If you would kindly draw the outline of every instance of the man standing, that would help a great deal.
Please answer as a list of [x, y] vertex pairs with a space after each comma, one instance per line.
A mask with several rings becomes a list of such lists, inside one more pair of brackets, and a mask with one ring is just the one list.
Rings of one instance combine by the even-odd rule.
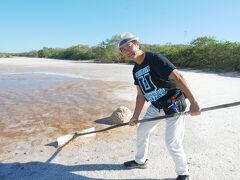
[[[136, 106], [132, 117], [129, 122], [130, 127], [131, 126], [137, 125], [140, 114], [144, 105], [145, 101], [150, 101], [151, 103], [145, 114], [144, 119], [174, 113], [185, 111], [186, 108], [185, 95], [190, 102], [190, 115], [196, 115], [200, 114], [200, 108], [196, 100], [183, 77], [173, 64], [165, 57], [163, 55], [150, 52], [144, 52], [141, 48], [139, 38], [130, 33], [123, 33], [121, 36], [121, 40], [118, 45], [119, 48], [124, 57], [129, 60], [133, 60], [135, 63], [133, 70], [134, 83], [137, 89]], [[174, 161], [177, 175], [177, 180], [189, 180], [189, 174], [186, 156], [182, 145], [184, 134], [184, 124], [185, 126], [184, 116], [177, 116], [166, 119], [165, 141], [167, 148]], [[134, 160], [128, 161], [124, 163], [124, 166], [129, 169], [138, 168], [142, 169], [146, 168], [149, 140], [149, 135], [156, 127], [159, 121], [149, 121], [151, 122], [142, 123], [138, 126], [137, 133], [137, 151]]]

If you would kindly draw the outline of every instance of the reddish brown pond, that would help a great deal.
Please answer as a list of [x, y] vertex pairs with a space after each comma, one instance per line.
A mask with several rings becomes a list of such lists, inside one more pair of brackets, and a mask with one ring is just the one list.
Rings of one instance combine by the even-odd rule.
[[56, 75], [50, 75], [38, 73], [27, 73], [23, 74], [5, 74], [0, 77], [0, 135], [1, 139], [0, 144], [0, 153], [8, 151], [14, 145], [19, 149], [24, 149], [36, 145], [42, 144], [44, 139], [54, 139], [60, 135], [74, 132], [89, 127], [95, 126], [95, 120], [110, 116], [115, 109], [121, 105], [127, 105], [128, 101], [121, 101], [114, 99], [112, 94], [114, 90], [127, 87], [127, 84], [115, 82], [111, 82], [87, 80], [79, 78], [73, 78]]

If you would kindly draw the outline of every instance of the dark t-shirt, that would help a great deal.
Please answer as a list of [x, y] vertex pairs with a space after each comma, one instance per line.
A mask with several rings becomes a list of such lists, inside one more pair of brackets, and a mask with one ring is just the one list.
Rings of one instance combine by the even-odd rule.
[[133, 70], [134, 84], [139, 86], [144, 96], [147, 101], [154, 102], [158, 100], [163, 100], [167, 99], [176, 94], [180, 91], [175, 82], [174, 81], [169, 79], [169, 76], [174, 69], [176, 69], [176, 67], [165, 57], [163, 55], [149, 52], [146, 52], [145, 58], [141, 64], [139, 65], [135, 63]]

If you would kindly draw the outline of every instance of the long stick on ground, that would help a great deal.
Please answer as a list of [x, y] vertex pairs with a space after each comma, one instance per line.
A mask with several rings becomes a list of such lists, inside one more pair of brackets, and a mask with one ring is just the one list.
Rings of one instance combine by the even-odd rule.
[[[114, 129], [120, 127], [125, 126], [129, 124], [128, 122], [120, 124], [119, 124], [108, 127], [103, 129], [92, 131], [87, 132], [83, 133], [75, 133], [71, 135], [67, 135], [67, 136], [69, 139], [60, 147], [57, 150], [46, 162], [49, 163], [61, 150], [61, 149], [77, 137], [86, 135], [93, 134], [110, 130], [110, 129]], [[213, 106], [204, 108], [201, 109], [201, 112], [203, 112], [220, 109], [236, 106], [238, 106], [240, 105], [240, 101], [235, 102], [231, 103], [230, 103]], [[187, 111], [185, 112], [175, 113], [173, 114], [161, 116], [156, 117], [152, 118], [144, 119], [137, 121], [140, 123], [141, 123], [158, 120], [164, 119], [168, 118], [182, 115], [187, 114], [189, 114], [189, 111]]]

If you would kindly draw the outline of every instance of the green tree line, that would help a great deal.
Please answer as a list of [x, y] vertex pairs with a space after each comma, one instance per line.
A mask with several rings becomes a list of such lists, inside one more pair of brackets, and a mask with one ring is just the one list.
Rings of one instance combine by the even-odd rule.
[[[214, 37], [200, 37], [191, 41], [189, 45], [175, 44], [157, 45], [143, 44], [142, 47], [145, 51], [150, 51], [160, 53], [164, 55], [172, 61], [176, 65], [182, 68], [186, 68], [205, 69], [223, 71], [236, 71], [240, 72], [240, 43], [237, 42], [221, 41], [216, 40]], [[20, 56], [34, 57], [47, 58], [65, 59], [74, 60], [94, 60], [95, 62], [114, 63], [121, 63], [126, 61], [124, 59], [117, 47], [120, 37], [116, 35], [103, 41], [96, 46], [78, 45], [67, 48], [49, 48], [45, 47], [40, 50], [14, 54], [11, 55]]]
[[0, 58], [7, 58], [11, 57], [11, 54], [7, 53], [0, 53]]

